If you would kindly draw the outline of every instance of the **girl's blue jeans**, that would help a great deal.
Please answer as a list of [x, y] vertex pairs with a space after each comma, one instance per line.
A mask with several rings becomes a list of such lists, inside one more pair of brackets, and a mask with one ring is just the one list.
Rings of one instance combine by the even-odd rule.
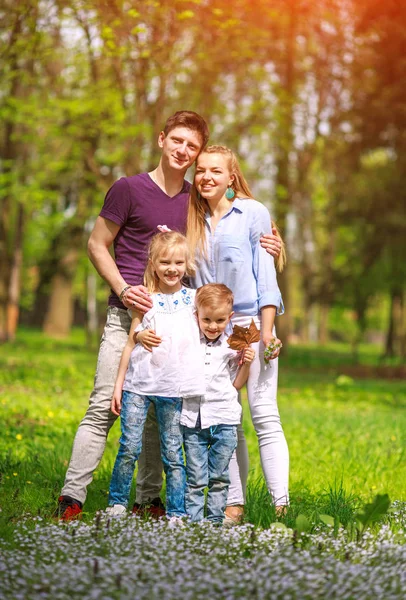
[[186, 472], [187, 476], [186, 493], [186, 511], [192, 522], [200, 521], [204, 518], [205, 488], [208, 487], [207, 500], [207, 518], [210, 522], [221, 524], [224, 518], [224, 512], [227, 502], [228, 489], [230, 481], [229, 476], [229, 463], [237, 444], [237, 425], [218, 425], [204, 429], [183, 427], [186, 458]]
[[123, 390], [121, 414], [121, 430], [120, 445], [113, 471], [109, 493], [109, 505], [119, 504], [127, 506], [136, 462], [141, 452], [142, 446], [142, 436], [149, 406], [151, 402], [154, 404], [159, 428], [161, 452], [164, 470], [166, 475], [166, 512], [168, 516], [185, 516], [185, 469], [182, 448], [183, 437], [180, 422], [182, 403], [181, 398], [172, 398], [153, 396], [143, 396]]

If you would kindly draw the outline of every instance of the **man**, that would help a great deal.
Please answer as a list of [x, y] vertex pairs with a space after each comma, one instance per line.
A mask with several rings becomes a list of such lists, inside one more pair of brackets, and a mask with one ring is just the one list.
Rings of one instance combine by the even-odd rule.
[[[135, 302], [143, 290], [142, 286], [149, 241], [161, 225], [184, 232], [186, 228], [187, 209], [190, 185], [184, 178], [186, 173], [208, 141], [209, 133], [207, 125], [201, 116], [191, 111], [178, 111], [168, 119], [163, 130], [159, 135], [158, 144], [162, 152], [158, 167], [151, 172], [123, 178], [115, 182], [108, 192], [88, 242], [89, 257], [99, 273], [111, 288], [106, 324], [101, 341], [93, 390], [90, 397], [89, 406], [76, 434], [70, 462], [55, 515], [64, 520], [80, 517], [88, 488], [102, 457], [108, 433], [116, 418], [110, 410], [110, 404], [122, 351], [126, 343], [131, 321], [126, 309], [135, 307], [139, 309], [148, 308], [149, 300], [146, 296], [144, 306]], [[154, 422], [152, 418], [147, 422], [144, 432], [144, 446], [138, 466], [136, 503], [133, 512], [141, 511], [147, 504], [152, 513], [158, 516], [164, 514], [164, 507], [159, 497], [162, 480], [158, 432]], [[110, 254], [109, 249], [113, 244], [115, 259]], [[278, 254], [278, 241], [273, 240]]]

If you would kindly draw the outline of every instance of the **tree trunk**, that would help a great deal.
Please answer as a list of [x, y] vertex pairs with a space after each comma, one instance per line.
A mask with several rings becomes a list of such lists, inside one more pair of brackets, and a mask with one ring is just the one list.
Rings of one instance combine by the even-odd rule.
[[385, 357], [401, 356], [403, 351], [404, 355], [404, 335], [404, 306], [402, 290], [397, 287], [391, 290], [391, 297], [388, 327], [385, 348]]
[[328, 341], [329, 336], [328, 335], [328, 326], [329, 306], [323, 303], [320, 307], [320, 313], [319, 336], [319, 343], [324, 346]]
[[[289, 10], [289, 19], [285, 55], [282, 63], [280, 75], [283, 94], [283, 106], [281, 111], [279, 127], [280, 131], [280, 140], [284, 140], [279, 145], [277, 152], [276, 205], [275, 209], [276, 221], [286, 239], [287, 233], [287, 218], [292, 206], [292, 187], [290, 173], [290, 154], [293, 149], [293, 116], [294, 94], [295, 64], [295, 52], [297, 21], [297, 9], [293, 0], [288, 2]], [[288, 263], [284, 270], [278, 277], [279, 286], [281, 290], [285, 307], [285, 314], [282, 318], [277, 320], [278, 337], [282, 339], [286, 349], [292, 329], [292, 318], [290, 308], [290, 269]]]
[[78, 260], [78, 251], [75, 249], [69, 249], [59, 263], [57, 271], [52, 279], [49, 306], [45, 319], [43, 328], [44, 332], [51, 336], [58, 337], [66, 337], [70, 332], [73, 319], [73, 280]]
[[17, 211], [16, 229], [14, 239], [14, 251], [11, 264], [8, 295], [7, 316], [7, 340], [14, 340], [17, 328], [19, 313], [19, 307], [21, 287], [21, 274], [23, 258], [23, 247], [24, 207], [20, 202]]

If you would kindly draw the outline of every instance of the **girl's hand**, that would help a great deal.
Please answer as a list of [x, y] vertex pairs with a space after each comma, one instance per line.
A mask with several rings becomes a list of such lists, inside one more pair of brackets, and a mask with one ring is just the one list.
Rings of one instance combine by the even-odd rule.
[[153, 329], [147, 329], [142, 331], [134, 333], [134, 341], [141, 344], [147, 351], [152, 352], [153, 347], [157, 347], [161, 344], [162, 340], [159, 336], [158, 337]]
[[269, 364], [269, 361], [274, 359], [278, 357], [280, 353], [282, 347], [282, 343], [280, 339], [275, 336], [270, 338], [265, 338], [264, 336], [263, 342], [265, 346], [264, 357], [265, 362]]
[[255, 358], [255, 352], [251, 346], [245, 349], [244, 348], [242, 355], [241, 364], [246, 364], [250, 365], [253, 361]]
[[113, 397], [111, 401], [111, 412], [116, 415], [119, 416], [121, 412], [121, 406], [122, 390], [116, 390], [116, 387], [114, 390]]

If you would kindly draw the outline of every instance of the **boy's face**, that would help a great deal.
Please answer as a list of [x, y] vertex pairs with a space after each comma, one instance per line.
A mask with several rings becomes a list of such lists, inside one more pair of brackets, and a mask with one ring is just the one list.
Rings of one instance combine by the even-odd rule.
[[216, 307], [212, 306], [198, 307], [197, 312], [199, 328], [208, 340], [214, 340], [219, 337], [226, 327], [234, 313], [230, 309], [229, 304], [225, 303]]
[[177, 171], [185, 172], [195, 161], [202, 147], [202, 141], [200, 133], [185, 127], [177, 127], [169, 131], [167, 135], [161, 132], [158, 139], [158, 144], [162, 150], [162, 160], [171, 168]]

